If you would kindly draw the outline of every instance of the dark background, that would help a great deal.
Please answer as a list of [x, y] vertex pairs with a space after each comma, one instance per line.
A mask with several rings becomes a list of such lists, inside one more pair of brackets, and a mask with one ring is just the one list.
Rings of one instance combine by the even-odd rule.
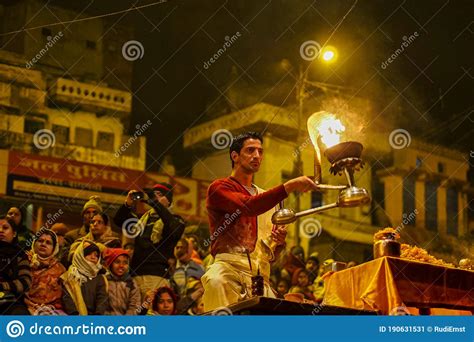
[[[190, 171], [191, 157], [182, 151], [182, 135], [192, 124], [201, 123], [219, 114], [232, 112], [257, 100], [279, 105], [292, 106], [295, 96], [291, 93], [297, 72], [297, 66], [303, 62], [299, 55], [299, 47], [305, 40], [316, 40], [322, 45], [331, 36], [328, 43], [338, 48], [339, 59], [329, 67], [316, 65], [310, 74], [311, 79], [357, 89], [358, 96], [369, 98], [373, 103], [375, 113], [431, 143], [438, 143], [468, 153], [473, 150], [472, 135], [474, 123], [473, 104], [473, 25], [474, 3], [469, 0], [448, 1], [440, 0], [390, 1], [360, 0], [339, 27], [335, 30], [336, 25], [353, 5], [353, 1], [262, 0], [252, 1], [179, 1], [175, 0], [116, 16], [120, 23], [133, 27], [135, 39], [143, 44], [145, 51], [143, 58], [134, 62], [132, 89], [134, 93], [133, 111], [130, 128], [156, 116], [159, 120], [147, 134], [149, 159], [147, 169], [158, 170], [164, 155], [171, 155], [179, 174], [185, 175]], [[84, 1], [66, 5], [81, 11], [87, 7], [86, 13], [97, 15], [148, 4], [155, 1]], [[242, 35], [221, 58], [206, 70], [202, 65], [225, 43], [225, 37], [234, 35], [238, 31]], [[416, 31], [419, 36], [402, 54], [384, 69], [380, 66], [401, 45], [404, 36], [409, 36]], [[65, 6], [64, 1], [52, 1], [58, 5]], [[289, 64], [294, 66], [287, 74]]]

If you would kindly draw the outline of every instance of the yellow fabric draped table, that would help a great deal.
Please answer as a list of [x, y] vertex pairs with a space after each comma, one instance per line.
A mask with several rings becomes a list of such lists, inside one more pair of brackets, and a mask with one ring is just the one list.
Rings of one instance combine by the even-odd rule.
[[382, 257], [355, 267], [330, 274], [325, 277], [325, 286], [326, 290], [323, 304], [362, 310], [374, 310], [383, 315], [396, 314], [408, 308], [411, 314], [431, 314], [435, 315], [448, 314], [474, 314], [474, 271], [452, 268], [398, 258], [388, 257]]

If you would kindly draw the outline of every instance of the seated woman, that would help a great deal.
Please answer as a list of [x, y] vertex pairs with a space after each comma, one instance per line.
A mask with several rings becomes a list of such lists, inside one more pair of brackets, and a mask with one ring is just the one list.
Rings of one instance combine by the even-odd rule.
[[93, 242], [88, 240], [84, 240], [77, 247], [74, 253], [71, 266], [61, 277], [64, 286], [63, 293], [63, 307], [65, 312], [70, 315], [102, 315], [106, 312], [108, 305], [107, 283], [104, 275], [98, 273], [101, 269], [101, 264], [99, 247]]
[[290, 289], [288, 293], [299, 293], [303, 294], [306, 300], [315, 301], [315, 298], [312, 292], [312, 289], [310, 285], [309, 278], [309, 273], [305, 268], [301, 268], [294, 271], [292, 281], [292, 285], [293, 285]]
[[142, 311], [141, 300], [141, 296], [139, 288], [135, 280], [129, 275], [129, 263], [130, 257], [128, 251], [120, 248], [107, 248], [104, 253], [105, 266], [109, 269], [109, 274], [107, 275], [108, 285], [109, 307], [105, 315], [137, 315]]
[[23, 251], [18, 243], [15, 223], [10, 219], [3, 215], [0, 219], [0, 315], [29, 315], [29, 312], [24, 302], [23, 296], [30, 286], [31, 282], [31, 276], [30, 267], [27, 255]]
[[178, 299], [176, 295], [172, 289], [166, 286], [163, 286], [158, 289], [154, 295], [151, 308], [148, 310], [147, 315], [177, 315], [177, 305]]
[[60, 277], [66, 270], [57, 257], [60, 249], [57, 236], [53, 231], [45, 229], [36, 239], [30, 252], [29, 256], [32, 274], [32, 284], [30, 289], [26, 294], [25, 302], [29, 310], [32, 315], [45, 315], [62, 314], [62, 289]]
[[25, 219], [24, 213], [21, 208], [17, 207], [10, 207], [7, 213], [7, 218], [13, 221], [15, 226], [14, 228], [16, 232], [16, 236], [19, 246], [25, 250], [28, 250], [30, 247], [34, 237], [34, 235], [27, 227], [24, 223]]

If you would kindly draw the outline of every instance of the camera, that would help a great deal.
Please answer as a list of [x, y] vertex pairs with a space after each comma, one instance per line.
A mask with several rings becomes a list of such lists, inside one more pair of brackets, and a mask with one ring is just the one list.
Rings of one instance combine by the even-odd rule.
[[144, 192], [135, 192], [131, 194], [131, 197], [133, 201], [136, 201], [144, 199], [145, 195]]

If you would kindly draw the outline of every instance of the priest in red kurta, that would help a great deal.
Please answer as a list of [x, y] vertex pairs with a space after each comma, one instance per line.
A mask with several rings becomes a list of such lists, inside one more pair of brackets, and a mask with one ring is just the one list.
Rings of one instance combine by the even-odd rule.
[[[276, 254], [284, 248], [285, 244], [286, 230], [285, 226], [273, 227], [271, 220], [271, 216], [275, 210], [275, 206], [287, 197], [289, 193], [297, 191], [304, 192], [311, 190], [316, 190], [316, 184], [308, 177], [302, 176], [265, 191], [252, 184], [253, 175], [259, 170], [263, 156], [263, 139], [258, 133], [249, 132], [235, 137], [230, 147], [230, 156], [232, 163], [232, 174], [228, 177], [214, 181], [209, 187], [207, 197], [207, 207], [209, 218], [211, 253], [215, 260], [201, 280], [205, 289], [203, 298], [205, 311], [212, 311], [247, 298], [251, 297], [251, 277], [257, 274], [258, 269], [264, 278], [264, 295], [271, 297], [275, 296], [269, 284], [270, 264], [275, 258]], [[275, 250], [270, 248], [269, 239], [273, 240], [277, 246]], [[251, 272], [247, 254], [249, 253], [253, 272]]]

